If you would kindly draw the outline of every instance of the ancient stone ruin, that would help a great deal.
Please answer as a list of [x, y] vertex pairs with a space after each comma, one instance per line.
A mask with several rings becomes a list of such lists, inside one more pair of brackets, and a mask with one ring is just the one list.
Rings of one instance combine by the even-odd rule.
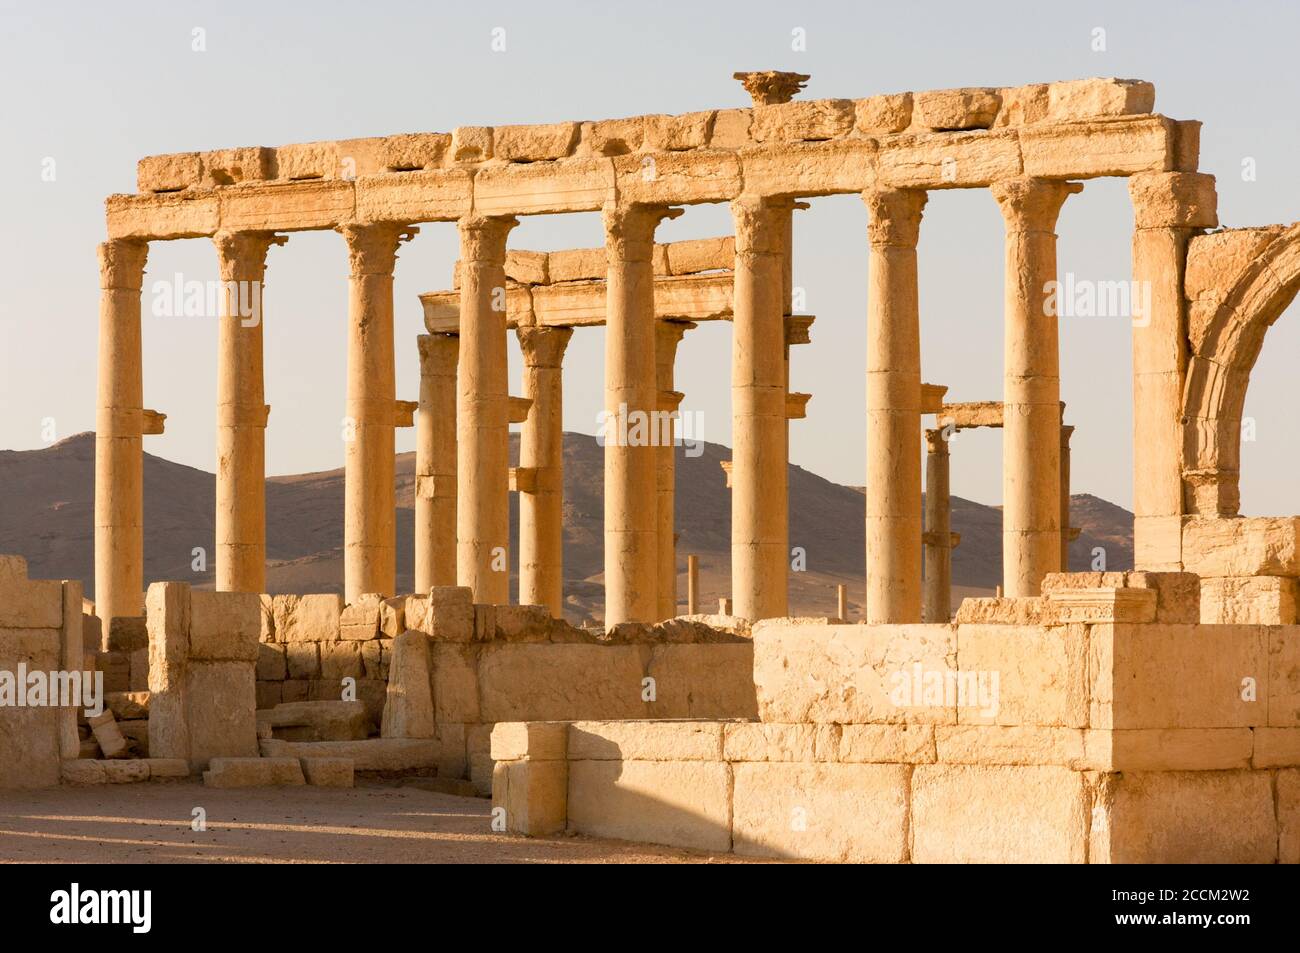
[[[77, 707], [0, 711], [0, 787], [198, 776], [211, 785], [352, 785], [355, 775], [421, 772], [457, 792], [491, 794], [509, 832], [540, 836], [564, 830], [713, 851], [833, 861], [1300, 862], [1300, 518], [1238, 516], [1240, 420], [1249, 377], [1268, 328], [1300, 290], [1300, 225], [1219, 229], [1213, 176], [1198, 172], [1200, 123], [1155, 114], [1152, 84], [1115, 78], [816, 100], [798, 99], [805, 75], [737, 73], [753, 105], [680, 115], [499, 127], [145, 157], [136, 194], [109, 196], [101, 268], [93, 605], [73, 582], [28, 581], [21, 559], [0, 558], [0, 665], [99, 671], [109, 693], [106, 714], [86, 719]], [[790, 391], [790, 367], [814, 320], [793, 311], [792, 218], [813, 198], [850, 192], [862, 196], [868, 262], [865, 619], [789, 619], [788, 423], [818, 411], [815, 399]], [[267, 595], [262, 322], [241, 320], [235, 289], [265, 279], [269, 250], [304, 230], [337, 230], [350, 253], [344, 595]], [[1061, 399], [1057, 316], [1046, 303], [1056, 278], [1056, 217], [1087, 179], [1125, 176], [1133, 203], [1132, 280], [1149, 293], [1133, 321], [1133, 432], [1110, 435], [1134, 446], [1135, 571], [1069, 573], [1069, 432]], [[140, 295], [150, 243], [210, 236], [228, 291], [219, 332], [216, 592], [143, 579], [142, 441], [165, 417], [143, 406]], [[1004, 388], [1000, 400], [955, 402], [922, 376], [916, 247], [929, 191], [988, 188], [1005, 221]], [[719, 320], [732, 325], [731, 610], [708, 616], [678, 589], [672, 420], [690, 384], [674, 375], [675, 356], [699, 322]], [[561, 368], [572, 335], [605, 326], [604, 386], [604, 629], [563, 622]], [[1003, 429], [1003, 582], [999, 597], [950, 604], [949, 434], [980, 425]], [[395, 342], [393, 276], [400, 246], [424, 223], [456, 226], [461, 249], [451, 289], [421, 295], [427, 335]], [[394, 428], [418, 428], [415, 593], [395, 592]], [[545, 253], [508, 248], [519, 216], [601, 212], [606, 247]], [[688, 205], [730, 202], [734, 235], [657, 244], [656, 227]], [[419, 402], [397, 399], [396, 361], [420, 363]], [[506, 367], [511, 331], [525, 358], [516, 395]], [[510, 554], [509, 494], [519, 494], [518, 554]], [[518, 466], [509, 466], [510, 424], [523, 425]], [[509, 570], [517, 560], [520, 604], [510, 605]]]

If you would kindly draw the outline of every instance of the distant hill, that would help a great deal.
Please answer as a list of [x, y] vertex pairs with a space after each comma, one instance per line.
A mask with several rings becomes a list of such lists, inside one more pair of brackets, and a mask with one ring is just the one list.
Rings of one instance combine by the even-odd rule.
[[[83, 579], [91, 593], [93, 572], [94, 435], [85, 432], [38, 451], [0, 451], [0, 553], [24, 554], [34, 577]], [[861, 489], [833, 483], [799, 467], [789, 467], [791, 545], [805, 548], [808, 570], [791, 576], [792, 614], [833, 614], [836, 584], [848, 584], [852, 612], [860, 611], [864, 582], [864, 501]], [[267, 479], [268, 586], [274, 593], [342, 591], [343, 469]], [[211, 585], [214, 536], [214, 475], [145, 454], [145, 580], [176, 579]], [[704, 606], [713, 608], [729, 588], [730, 498], [719, 463], [731, 457], [727, 447], [706, 442], [699, 457], [677, 451], [677, 526], [680, 579], [679, 598], [685, 603], [685, 555], [699, 554]], [[599, 617], [602, 594], [603, 450], [590, 435], [565, 433], [564, 554], [568, 615], [575, 623]], [[951, 525], [963, 537], [952, 562], [955, 596], [992, 591], [1001, 576], [1001, 510], [954, 496]], [[1091, 494], [1072, 496], [1073, 523], [1084, 531], [1071, 547], [1071, 569], [1089, 569], [1094, 547], [1105, 547], [1109, 569], [1132, 567], [1131, 513]], [[397, 455], [398, 589], [412, 589], [414, 453]], [[207, 573], [191, 570], [194, 548], [203, 546], [208, 556]], [[512, 495], [512, 535], [517, 529], [517, 501]], [[512, 434], [512, 457], [517, 454], [517, 435]]]

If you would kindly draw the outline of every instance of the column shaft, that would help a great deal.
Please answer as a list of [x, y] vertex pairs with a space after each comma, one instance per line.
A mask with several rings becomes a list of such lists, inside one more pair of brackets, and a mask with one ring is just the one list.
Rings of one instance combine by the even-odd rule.
[[745, 196], [731, 202], [735, 232], [735, 262], [733, 308], [732, 383], [733, 438], [731, 555], [733, 609], [737, 616], [755, 621], [788, 614], [788, 552], [786, 434], [785, 288], [781, 217], [789, 213], [758, 198]]
[[1060, 569], [1060, 429], [1061, 422], [1058, 327], [1055, 309], [1047, 304], [1057, 277], [1055, 224], [1065, 198], [1083, 188], [1077, 183], [1028, 178], [995, 183], [991, 188], [1005, 219], [1003, 499], [1003, 579], [1006, 598], [1038, 596], [1043, 576]]
[[1070, 439], [1074, 430], [1074, 426], [1062, 426], [1060, 432], [1060, 510], [1061, 544], [1060, 571], [1069, 572], [1069, 550], [1072, 532], [1070, 519], [1071, 497], [1070, 454]]
[[662, 424], [656, 434], [661, 438], [656, 450], [657, 494], [657, 618], [664, 619], [677, 616], [677, 584], [675, 526], [675, 469], [676, 447], [673, 423], [677, 416], [682, 395], [675, 391], [675, 359], [678, 346], [686, 331], [697, 326], [691, 322], [657, 321], [656, 326], [656, 356], [659, 403]]
[[523, 397], [532, 401], [521, 435], [519, 466], [535, 471], [533, 490], [519, 493], [519, 603], [546, 606], [555, 618], [563, 618], [563, 393], [562, 370], [563, 353], [574, 331], [565, 327], [530, 327], [517, 330], [523, 356]]
[[659, 403], [656, 377], [654, 287], [652, 255], [655, 228], [662, 219], [680, 214], [677, 210], [648, 206], [617, 207], [611, 204], [604, 208], [608, 268], [605, 373], [604, 444], [604, 506], [605, 624], [608, 628], [627, 621], [653, 622], [658, 614], [658, 532], [656, 452], [653, 429]]
[[425, 334], [418, 337], [421, 373], [417, 425], [414, 564], [414, 591], [427, 594], [432, 587], [456, 586], [456, 479], [457, 457], [456, 421], [456, 368], [460, 341], [455, 334]]
[[392, 223], [341, 226], [339, 230], [347, 240], [351, 268], [349, 286], [347, 407], [345, 430], [345, 597], [350, 603], [363, 593], [395, 594], [396, 582], [395, 486], [394, 475], [395, 435], [395, 365], [393, 331], [393, 274], [398, 244], [412, 236], [416, 229]]
[[471, 588], [475, 602], [489, 604], [509, 603], [509, 430], [505, 251], [508, 234], [518, 221], [513, 218], [472, 217], [460, 220], [461, 255], [459, 264], [461, 297], [460, 344], [457, 371], [457, 576], [459, 585]]
[[924, 552], [923, 621], [929, 623], [948, 623], [951, 619], [951, 531], [950, 456], [948, 442], [942, 429], [931, 429], [925, 435], [927, 448], [924, 504], [926, 525]]
[[923, 191], [884, 189], [863, 194], [869, 210], [870, 263], [868, 297], [866, 532], [867, 566], [866, 616], [868, 623], [909, 623], [921, 620], [922, 511], [920, 431], [921, 403], [920, 335], [916, 251], [921, 216], [927, 197]]
[[143, 516], [141, 290], [148, 245], [143, 241], [115, 240], [99, 245], [101, 281], [96, 428], [95, 516], [95, 597], [97, 614], [103, 621], [105, 637], [111, 617], [143, 615]]
[[265, 437], [268, 410], [264, 392], [262, 307], [266, 258], [269, 247], [286, 240], [268, 232], [219, 233], [214, 236], [223, 288], [219, 318], [217, 392], [217, 460], [215, 518], [215, 586], [218, 591], [266, 592]]

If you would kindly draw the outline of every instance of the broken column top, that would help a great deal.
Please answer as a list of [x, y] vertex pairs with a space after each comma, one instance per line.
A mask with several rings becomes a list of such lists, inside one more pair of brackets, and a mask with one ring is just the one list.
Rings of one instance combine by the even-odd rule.
[[810, 78], [807, 74], [769, 70], [767, 71], [739, 72], [733, 73], [733, 78], [740, 81], [751, 97], [755, 106], [784, 104], [790, 102], [796, 94], [801, 91]]

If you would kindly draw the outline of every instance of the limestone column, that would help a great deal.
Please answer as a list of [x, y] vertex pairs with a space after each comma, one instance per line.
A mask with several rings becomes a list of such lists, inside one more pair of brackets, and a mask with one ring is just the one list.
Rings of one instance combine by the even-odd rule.
[[732, 465], [732, 596], [735, 615], [752, 620], [783, 616], [788, 612], [788, 549], [786, 448], [785, 273], [781, 220], [789, 212], [758, 197], [744, 196], [731, 202], [735, 233], [732, 369], [733, 456]]
[[417, 425], [414, 563], [415, 592], [427, 594], [433, 587], [456, 585], [456, 478], [457, 456], [456, 421], [456, 370], [459, 340], [455, 334], [425, 334], [418, 337], [421, 376]]
[[387, 222], [361, 225], [345, 225], [338, 228], [347, 241], [350, 260], [346, 421], [345, 426], [345, 526], [344, 530], [345, 598], [350, 603], [363, 593], [396, 594], [395, 479], [394, 474], [396, 397], [393, 328], [393, 273], [399, 244], [415, 235], [415, 228]]
[[457, 584], [471, 588], [476, 603], [503, 604], [509, 603], [509, 413], [505, 255], [507, 236], [518, 221], [511, 217], [470, 217], [460, 220], [460, 343], [457, 372]]
[[868, 623], [913, 623], [921, 620], [922, 511], [920, 430], [922, 401], [916, 247], [927, 193], [914, 190], [882, 189], [863, 193], [870, 215], [868, 230], [870, 253], [868, 300], [866, 530], [867, 570], [866, 619]]
[[1182, 291], [1188, 240], [1201, 229], [1217, 226], [1216, 197], [1213, 176], [1195, 173], [1148, 173], [1132, 176], [1128, 183], [1136, 220], [1132, 249], [1132, 273], [1136, 295], [1133, 311], [1134, 481], [1134, 566], [1141, 570], [1181, 570], [1181, 532], [1184, 509], [1183, 488], [1182, 400], [1188, 360], [1186, 310]]
[[214, 236], [223, 288], [218, 336], [217, 409], [217, 461], [215, 519], [215, 586], [218, 591], [266, 592], [265, 438], [268, 410], [264, 393], [262, 308], [267, 250], [273, 245], [283, 244], [286, 238], [269, 232], [221, 232]]
[[1066, 197], [1082, 190], [1082, 184], [1032, 178], [1023, 178], [995, 183], [991, 187], [1005, 220], [1003, 499], [1003, 585], [1007, 598], [1038, 596], [1044, 575], [1059, 570], [1061, 549], [1060, 500], [1060, 401], [1058, 321], [1047, 301], [1057, 277], [1055, 224]]
[[1070, 466], [1070, 440], [1075, 427], [1063, 425], [1060, 429], [1060, 510], [1061, 544], [1060, 571], [1069, 572], [1069, 549], [1072, 538], [1072, 532], [1070, 520], [1071, 491]]
[[519, 603], [546, 606], [555, 618], [563, 618], [563, 463], [562, 368], [563, 356], [574, 329], [566, 327], [523, 327], [516, 329], [523, 357], [523, 397], [532, 402], [521, 432], [519, 467], [535, 471], [533, 490], [519, 493]]
[[923, 602], [923, 621], [929, 623], [948, 623], [951, 619], [951, 560], [952, 550], [950, 484], [950, 457], [948, 441], [943, 428], [926, 430], [926, 481], [924, 499], [925, 516]]
[[141, 291], [149, 244], [143, 241], [115, 240], [99, 245], [101, 296], [99, 324], [96, 429], [95, 512], [95, 603], [106, 634], [111, 617], [143, 615], [143, 513]]
[[656, 613], [658, 620], [677, 616], [677, 587], [675, 528], [675, 465], [676, 447], [673, 425], [683, 395], [675, 390], [675, 362], [677, 347], [687, 331], [698, 326], [691, 322], [661, 320], [656, 323], [656, 357], [659, 404], [663, 424], [656, 432], [660, 438], [656, 453], [657, 489], [657, 589], [658, 607]]
[[604, 437], [604, 532], [605, 622], [606, 628], [625, 622], [654, 622], [658, 612], [658, 529], [656, 453], [651, 430], [659, 404], [656, 374], [656, 325], [652, 255], [655, 229], [663, 219], [680, 215], [680, 210], [657, 206], [617, 206], [609, 203], [604, 210], [607, 263]]

